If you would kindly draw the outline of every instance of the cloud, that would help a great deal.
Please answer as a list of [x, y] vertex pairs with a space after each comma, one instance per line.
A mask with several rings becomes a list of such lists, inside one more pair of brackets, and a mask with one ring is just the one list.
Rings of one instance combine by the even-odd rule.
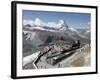
[[32, 26], [33, 28], [35, 24], [36, 25], [38, 25], [34, 27], [44, 27], [45, 26], [46, 27], [58, 29], [63, 28], [67, 28], [65, 27], [66, 25], [64, 21], [65, 20], [59, 20], [59, 22], [58, 23], [54, 22], [49, 22], [45, 23], [45, 22], [38, 18], [37, 17], [34, 21], [30, 20], [23, 20], [23, 25], [27, 25], [28, 24]]
[[29, 25], [33, 26], [34, 22], [31, 20], [23, 20], [23, 25], [31, 24]]

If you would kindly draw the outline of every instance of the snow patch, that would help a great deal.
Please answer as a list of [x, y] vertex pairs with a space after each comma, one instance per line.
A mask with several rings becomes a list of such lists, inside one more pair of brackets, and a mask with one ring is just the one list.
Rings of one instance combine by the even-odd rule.
[[27, 56], [23, 58], [23, 66], [24, 66], [30, 63], [35, 62], [37, 58], [40, 54], [40, 51], [36, 52], [31, 55]]

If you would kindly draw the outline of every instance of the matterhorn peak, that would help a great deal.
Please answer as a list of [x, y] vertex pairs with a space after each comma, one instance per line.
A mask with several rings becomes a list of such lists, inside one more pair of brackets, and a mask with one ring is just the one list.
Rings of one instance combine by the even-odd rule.
[[64, 20], [59, 20], [59, 22], [57, 26], [59, 27], [59, 30], [66, 30], [68, 27], [65, 22]]

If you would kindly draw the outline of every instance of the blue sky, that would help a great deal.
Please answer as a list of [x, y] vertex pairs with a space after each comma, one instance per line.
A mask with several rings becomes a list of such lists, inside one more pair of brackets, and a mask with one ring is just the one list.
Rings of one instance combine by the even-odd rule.
[[22, 13], [23, 17], [23, 21], [24, 19], [29, 20], [33, 20], [33, 22], [36, 18], [40, 18], [42, 21], [47, 22], [56, 22], [56, 23], [60, 21], [58, 20], [64, 20], [70, 27], [79, 28], [86, 28], [90, 27], [90, 25], [91, 15], [88, 13], [78, 13], [64, 12], [53, 12], [49, 11], [51, 12], [43, 11], [39, 11], [27, 10], [23, 10], [23, 15]]

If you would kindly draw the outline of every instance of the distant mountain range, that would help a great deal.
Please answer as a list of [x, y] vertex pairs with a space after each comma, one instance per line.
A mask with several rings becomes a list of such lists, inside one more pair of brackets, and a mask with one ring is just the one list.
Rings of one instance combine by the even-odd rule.
[[35, 52], [36, 48], [38, 48], [39, 45], [43, 45], [59, 40], [63, 40], [67, 42], [71, 42], [76, 40], [80, 40], [81, 43], [90, 43], [90, 38], [91, 32], [89, 28], [87, 29], [76, 29], [71, 27], [66, 24], [64, 20], [59, 20], [59, 22], [58, 23], [52, 22], [50, 22], [46, 23], [38, 18], [36, 18], [35, 21], [29, 20], [23, 20], [23, 43], [24, 51], [29, 48], [30, 51], [31, 47], [33, 51], [33, 47]]
[[[37, 29], [49, 31], [56, 31], [60, 30], [58, 31], [62, 30], [66, 30], [68, 28], [67, 24], [65, 24], [64, 20], [59, 20], [59, 22], [58, 23], [52, 22], [50, 22], [46, 23], [41, 20], [38, 18], [36, 18], [35, 21], [29, 20], [23, 20], [23, 27], [25, 28], [31, 29], [29, 30], [36, 29]], [[31, 28], [29, 28], [29, 27], [30, 27]]]

